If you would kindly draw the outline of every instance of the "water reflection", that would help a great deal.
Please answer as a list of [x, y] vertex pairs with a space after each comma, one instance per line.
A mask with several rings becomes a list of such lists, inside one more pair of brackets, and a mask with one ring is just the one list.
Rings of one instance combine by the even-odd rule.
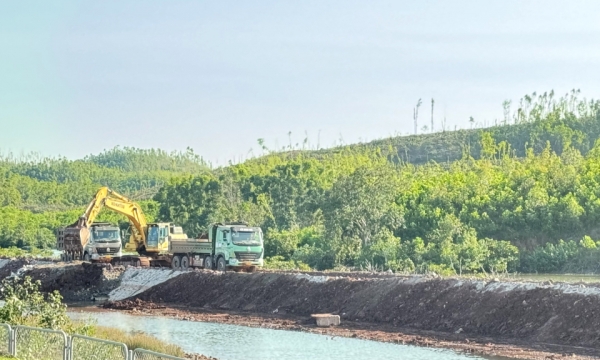
[[82, 312], [78, 308], [68, 314], [75, 319], [94, 318], [99, 325], [115, 327], [127, 331], [143, 331], [180, 346], [186, 351], [212, 356], [222, 360], [306, 360], [357, 360], [388, 359], [417, 360], [453, 360], [482, 359], [484, 358], [459, 354], [449, 350], [441, 350], [347, 338], [327, 336], [301, 332], [247, 327], [226, 324], [193, 322], [160, 317], [134, 316], [119, 312]]

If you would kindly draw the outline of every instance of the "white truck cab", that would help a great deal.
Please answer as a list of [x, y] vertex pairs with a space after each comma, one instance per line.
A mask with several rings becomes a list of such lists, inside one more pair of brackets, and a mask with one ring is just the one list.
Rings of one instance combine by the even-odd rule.
[[106, 223], [93, 223], [90, 229], [89, 241], [84, 248], [84, 256], [83, 260], [88, 261], [93, 260], [97, 260], [105, 256], [116, 257], [122, 256], [122, 240], [119, 227]]

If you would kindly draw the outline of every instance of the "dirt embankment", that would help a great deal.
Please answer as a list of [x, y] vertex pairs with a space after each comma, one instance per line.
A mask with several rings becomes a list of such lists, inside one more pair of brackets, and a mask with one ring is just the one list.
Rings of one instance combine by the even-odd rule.
[[301, 331], [330, 336], [334, 338], [337, 336], [426, 347], [445, 348], [474, 355], [479, 355], [495, 359], [503, 359], [507, 358], [537, 360], [597, 360], [595, 349], [546, 344], [538, 344], [512, 339], [503, 339], [469, 335], [462, 333], [448, 333], [420, 330], [389, 325], [350, 321], [344, 321], [341, 326], [324, 328], [317, 327], [312, 319], [304, 316], [250, 313], [241, 311], [224, 311], [173, 305], [167, 306], [137, 299], [133, 300], [125, 300], [104, 304], [104, 308], [125, 311], [133, 315], [142, 316], [146, 315], [168, 317], [181, 320], [219, 323], [284, 330], [290, 330]]
[[89, 301], [98, 298], [106, 298], [111, 290], [119, 286], [121, 277], [125, 269], [122, 267], [113, 267], [109, 265], [101, 264], [77, 263], [70, 264], [53, 264], [39, 265], [26, 270], [23, 274], [41, 282], [41, 291], [48, 292], [58, 290], [66, 302]]
[[276, 274], [246, 274], [203, 272], [189, 272], [162, 283], [136, 296], [141, 300], [170, 305], [245, 312], [299, 316], [307, 316], [313, 313], [338, 313], [343, 320], [379, 324], [394, 327], [475, 336], [510, 339], [539, 343], [547, 343], [600, 349], [600, 289], [583, 285], [516, 283], [489, 281], [414, 277], [385, 279], [328, 278], [323, 276]]
[[26, 266], [27, 266], [35, 262], [30, 259], [0, 259], [0, 280], [1, 280], [10, 276], [17, 273]]
[[[250, 274], [204, 271], [174, 272], [169, 269], [114, 268], [97, 264], [28, 264], [15, 261], [0, 265], [0, 276], [4, 277], [16, 272], [26, 274], [41, 282], [43, 291], [59, 290], [66, 301], [86, 301], [96, 297], [108, 297], [118, 300], [133, 296], [128, 300], [111, 304], [115, 308], [202, 321], [226, 322], [252, 326], [259, 326], [327, 333], [332, 335], [347, 336], [428, 346], [447, 347], [483, 354], [501, 354], [522, 358], [545, 359], [545, 351], [555, 359], [563, 358], [564, 354], [600, 355], [600, 284], [563, 284], [450, 279], [420, 277], [382, 276], [344, 275], [267, 272]], [[332, 313], [341, 315], [342, 327], [325, 329], [315, 328], [308, 316], [313, 313]]]

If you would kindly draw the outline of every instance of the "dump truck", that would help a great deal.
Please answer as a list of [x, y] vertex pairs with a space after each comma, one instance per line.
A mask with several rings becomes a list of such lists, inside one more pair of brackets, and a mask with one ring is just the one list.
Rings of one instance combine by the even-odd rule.
[[238, 271], [243, 270], [252, 272], [263, 265], [264, 248], [262, 231], [260, 227], [250, 227], [244, 223], [236, 223], [224, 224], [218, 223], [210, 226], [208, 233], [196, 239], [187, 239], [183, 240], [171, 239], [169, 246], [169, 255], [172, 268], [176, 270], [185, 270], [192, 267], [198, 267], [223, 271], [230, 269]]

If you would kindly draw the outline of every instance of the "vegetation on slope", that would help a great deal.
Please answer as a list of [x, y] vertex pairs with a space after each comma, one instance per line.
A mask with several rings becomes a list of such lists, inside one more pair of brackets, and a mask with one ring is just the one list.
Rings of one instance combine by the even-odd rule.
[[[354, 267], [449, 273], [516, 270], [539, 271], [558, 271], [575, 268], [582, 255], [596, 252], [589, 243], [581, 240], [584, 235], [598, 236], [596, 227], [599, 217], [600, 145], [593, 145], [600, 122], [597, 102], [578, 101], [570, 97], [549, 104], [547, 95], [541, 97], [529, 111], [519, 110], [520, 127], [506, 126], [478, 131], [476, 146], [463, 145], [462, 159], [453, 162], [437, 163], [433, 161], [417, 166], [397, 158], [395, 147], [351, 146], [315, 153], [302, 152], [275, 154], [199, 176], [177, 178], [161, 189], [154, 199], [160, 204], [158, 218], [175, 220], [191, 234], [197, 234], [211, 222], [242, 219], [266, 229], [266, 256], [277, 257], [273, 263], [289, 260], [294, 264], [305, 263], [315, 268]], [[523, 157], [506, 139], [514, 130], [524, 128], [530, 131], [522, 135]], [[596, 270], [582, 265], [577, 271]], [[474, 147], [480, 150], [477, 156], [471, 156]], [[561, 238], [575, 241], [560, 242]]]
[[[513, 112], [510, 101], [504, 102], [504, 118], [496, 121], [494, 126], [485, 129], [498, 143], [505, 142], [510, 146], [510, 150], [514, 156], [525, 157], [527, 150], [531, 149], [537, 154], [543, 151], [548, 143], [554, 152], [561, 154], [566, 147], [573, 147], [585, 155], [592, 149], [596, 140], [600, 135], [600, 124], [597, 120], [597, 115], [600, 108], [600, 101], [581, 99], [577, 89], [560, 98], [556, 98], [554, 92], [528, 95], [520, 100]], [[424, 164], [431, 161], [445, 163], [462, 159], [466, 154], [478, 160], [481, 154], [482, 129], [455, 130], [377, 140], [366, 144], [349, 145], [353, 148], [369, 148], [378, 147], [384, 150], [392, 161], [416, 164]], [[322, 154], [333, 150], [322, 150]]]
[[[391, 139], [318, 151], [293, 151], [274, 153], [239, 164], [212, 170], [193, 152], [168, 154], [159, 150], [115, 149], [80, 160], [53, 159], [18, 161], [6, 156], [0, 163], [0, 214], [6, 220], [0, 224], [0, 246], [53, 246], [53, 229], [74, 221], [99, 186], [106, 185], [141, 201], [151, 218], [171, 220], [183, 225], [189, 236], [196, 236], [212, 222], [241, 219], [264, 228], [266, 235], [266, 252], [271, 266], [312, 267], [322, 269], [346, 267], [390, 269], [404, 271], [454, 273], [522, 270], [527, 271], [597, 271], [591, 260], [598, 251], [593, 240], [599, 237], [597, 223], [600, 216], [600, 145], [594, 144], [600, 133], [600, 104], [596, 101], [579, 100], [575, 92], [557, 100], [552, 93], [524, 98], [516, 112], [507, 111], [501, 125], [486, 129], [465, 130]], [[104, 220], [124, 221], [107, 211]]]

